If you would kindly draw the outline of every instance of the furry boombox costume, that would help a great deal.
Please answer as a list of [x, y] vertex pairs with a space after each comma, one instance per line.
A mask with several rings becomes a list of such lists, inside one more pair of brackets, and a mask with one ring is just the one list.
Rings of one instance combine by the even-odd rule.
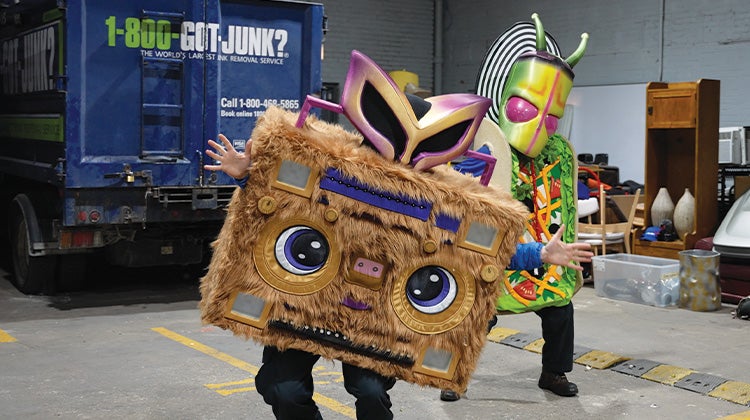
[[[309, 97], [299, 114], [271, 107], [259, 120], [252, 134], [251, 164], [247, 186], [237, 190], [229, 206], [225, 223], [214, 245], [213, 259], [201, 284], [201, 309], [203, 321], [280, 349], [302, 350], [418, 384], [461, 391], [465, 389], [484, 345], [488, 320], [495, 314], [495, 301], [500, 297], [503, 274], [523, 230], [528, 211], [507, 192], [479, 181], [443, 165], [467, 152], [489, 106], [489, 100], [473, 94], [443, 95], [412, 103], [387, 75], [366, 56], [354, 51], [340, 105]], [[307, 116], [311, 105], [343, 113], [364, 137]]]

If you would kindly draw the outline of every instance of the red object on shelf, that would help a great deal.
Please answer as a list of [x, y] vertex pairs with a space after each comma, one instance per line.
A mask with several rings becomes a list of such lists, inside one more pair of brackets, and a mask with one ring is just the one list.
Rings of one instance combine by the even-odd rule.
[[612, 186], [606, 183], [602, 182], [597, 172], [585, 166], [578, 166], [579, 172], [583, 171], [590, 175], [585, 181], [586, 186], [590, 189], [590, 197], [598, 197], [599, 193], [598, 194], [600, 184], [603, 186], [605, 191], [608, 191], [612, 189]]

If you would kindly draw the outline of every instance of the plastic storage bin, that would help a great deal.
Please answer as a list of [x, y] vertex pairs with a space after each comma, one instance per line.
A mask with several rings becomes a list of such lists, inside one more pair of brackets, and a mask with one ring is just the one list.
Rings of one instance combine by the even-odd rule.
[[679, 303], [679, 288], [680, 284], [679, 273], [680, 265], [679, 260], [628, 254], [611, 254], [602, 256], [593, 256], [592, 261], [594, 284], [596, 294], [603, 297], [659, 307], [674, 306]]

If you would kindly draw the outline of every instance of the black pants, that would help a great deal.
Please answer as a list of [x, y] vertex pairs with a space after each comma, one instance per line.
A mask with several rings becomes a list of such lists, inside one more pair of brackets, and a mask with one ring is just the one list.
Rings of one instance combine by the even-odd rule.
[[[275, 417], [280, 420], [300, 420], [323, 419], [312, 397], [314, 391], [312, 373], [312, 368], [320, 356], [297, 350], [280, 351], [273, 346], [265, 346], [263, 356], [263, 364], [255, 379], [256, 389], [263, 397], [265, 402], [272, 406]], [[343, 363], [342, 369], [345, 389], [356, 398], [356, 411], [358, 420], [389, 420], [394, 417], [390, 409], [392, 404], [387, 393], [395, 384], [395, 378], [387, 378], [372, 371]]]
[[542, 350], [542, 366], [544, 370], [560, 374], [571, 371], [573, 367], [574, 337], [573, 304], [569, 303], [568, 305], [560, 307], [546, 307], [535, 312], [541, 318], [542, 332], [544, 343]]

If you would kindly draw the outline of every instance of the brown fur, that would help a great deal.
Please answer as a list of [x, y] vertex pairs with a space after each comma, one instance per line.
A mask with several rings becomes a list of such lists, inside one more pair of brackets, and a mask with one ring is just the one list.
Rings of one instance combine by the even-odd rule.
[[[300, 130], [293, 125], [298, 115], [271, 107], [258, 122], [253, 134], [250, 180], [244, 190], [238, 190], [230, 203], [226, 220], [217, 240], [208, 272], [201, 282], [201, 309], [203, 321], [231, 330], [237, 335], [284, 349], [300, 349], [419, 384], [462, 391], [467, 385], [486, 339], [486, 323], [495, 312], [495, 301], [500, 293], [499, 280], [489, 283], [482, 280], [479, 274], [482, 267], [490, 263], [501, 271], [507, 266], [523, 227], [526, 209], [506, 192], [482, 186], [474, 179], [444, 166], [420, 173], [398, 163], [387, 160], [373, 150], [360, 146], [361, 138], [338, 126], [311, 119]], [[290, 294], [269, 285], [258, 272], [253, 261], [253, 249], [269, 239], [258, 236], [260, 231], [268, 222], [302, 217], [330, 226], [335, 238], [326, 238], [339, 246], [342, 257], [339, 272], [321, 291], [307, 295]], [[403, 323], [394, 310], [394, 282], [416, 267], [437, 264], [455, 269], [476, 285], [476, 296], [469, 312], [453, 329], [435, 334], [419, 333]], [[259, 329], [225, 317], [229, 298], [235, 292], [249, 293], [273, 303], [269, 318], [338, 331], [348, 336], [354, 344], [371, 345], [415, 358], [427, 346], [452, 352], [460, 360], [452, 378], [442, 378], [415, 371], [414, 367], [395, 364], [312, 339], [304, 339], [283, 330], [269, 327]], [[327, 168], [333, 167], [378, 189], [398, 192], [434, 203], [432, 213], [426, 222], [398, 213], [384, 210], [348, 197], [320, 189], [317, 181], [310, 199], [272, 187], [271, 175], [280, 157], [308, 165], [322, 176]], [[436, 227], [434, 217], [437, 212], [498, 227], [506, 233], [497, 254], [493, 256], [455, 246], [466, 223], [456, 233]], [[345, 281], [344, 276], [356, 255], [387, 263], [388, 268], [380, 290], [376, 291]], [[272, 214], [262, 214], [258, 209], [258, 199], [265, 196], [274, 197], [278, 206]], [[339, 304], [347, 296], [368, 304], [371, 310], [357, 311]], [[424, 253], [422, 245], [427, 240], [435, 241], [438, 249], [434, 254]], [[335, 209], [340, 216], [333, 224], [324, 220], [326, 209]]]

